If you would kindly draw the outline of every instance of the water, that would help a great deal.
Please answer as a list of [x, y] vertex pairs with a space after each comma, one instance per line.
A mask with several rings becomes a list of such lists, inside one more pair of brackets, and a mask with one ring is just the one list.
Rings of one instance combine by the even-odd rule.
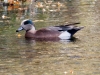
[[80, 22], [82, 23], [78, 26], [84, 26], [85, 28], [78, 32], [74, 35], [77, 39], [76, 40], [72, 42], [68, 42], [67, 40], [55, 42], [49, 41], [44, 41], [26, 40], [24, 37], [24, 31], [17, 33], [15, 32], [18, 27], [19, 27], [20, 23], [22, 18], [18, 17], [17, 16], [15, 13], [8, 13], [9, 17], [12, 17], [11, 20], [7, 20], [10, 22], [3, 21], [5, 22], [0, 22], [0, 75], [100, 75], [100, 42], [99, 44], [100, 38], [100, 33], [99, 29], [100, 25], [99, 19], [100, 20], [99, 0], [75, 0], [73, 1], [69, 0], [65, 3], [66, 7], [62, 7], [60, 11], [58, 12], [44, 12], [43, 14], [39, 14], [39, 13], [34, 16], [35, 25], [37, 29], [53, 25], [63, 24], [75, 22]]

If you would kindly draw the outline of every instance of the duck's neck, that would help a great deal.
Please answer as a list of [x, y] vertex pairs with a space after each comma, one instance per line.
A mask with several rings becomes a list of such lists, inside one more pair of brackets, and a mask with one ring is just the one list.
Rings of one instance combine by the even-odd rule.
[[26, 32], [28, 32], [35, 33], [36, 31], [35, 27], [32, 27], [31, 29]]

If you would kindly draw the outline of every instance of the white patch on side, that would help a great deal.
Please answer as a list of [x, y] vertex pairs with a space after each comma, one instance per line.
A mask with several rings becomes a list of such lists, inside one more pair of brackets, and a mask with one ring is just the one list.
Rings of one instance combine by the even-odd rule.
[[58, 37], [61, 39], [66, 40], [70, 39], [71, 35], [69, 32], [65, 31], [63, 31]]

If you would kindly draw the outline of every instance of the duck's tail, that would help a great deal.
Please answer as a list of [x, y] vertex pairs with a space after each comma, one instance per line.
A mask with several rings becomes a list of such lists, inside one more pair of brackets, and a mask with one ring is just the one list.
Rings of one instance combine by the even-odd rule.
[[68, 32], [72, 34], [70, 35], [73, 35], [78, 31], [84, 28], [83, 26], [79, 27], [78, 26], [74, 26], [73, 29], [69, 29]]

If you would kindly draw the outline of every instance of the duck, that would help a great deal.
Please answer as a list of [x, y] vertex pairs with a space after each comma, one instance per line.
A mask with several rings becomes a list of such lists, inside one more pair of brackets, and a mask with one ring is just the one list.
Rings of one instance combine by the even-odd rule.
[[49, 27], [41, 28], [37, 30], [36, 29], [33, 21], [29, 19], [26, 19], [22, 21], [20, 27], [15, 31], [18, 32], [23, 30], [27, 31], [25, 33], [25, 38], [37, 40], [70, 40], [76, 32], [82, 29], [83, 28], [85, 27], [81, 26], [80, 27], [75, 25], [79, 24], [81, 23], [75, 23], [64, 25], [51, 26]]

